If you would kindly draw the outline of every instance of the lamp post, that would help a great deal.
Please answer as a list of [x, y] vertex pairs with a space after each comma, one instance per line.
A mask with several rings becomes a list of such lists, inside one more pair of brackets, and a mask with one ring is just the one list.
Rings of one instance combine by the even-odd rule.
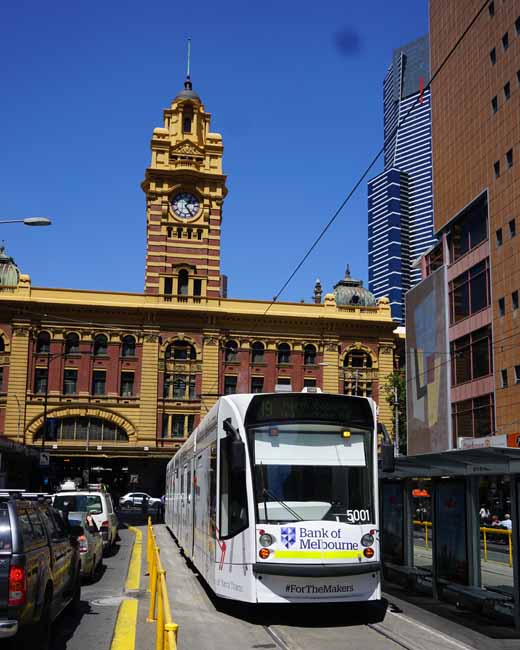
[[25, 225], [34, 227], [35, 226], [49, 226], [53, 223], [49, 218], [43, 217], [31, 217], [23, 219], [0, 220], [0, 224], [21, 223]]

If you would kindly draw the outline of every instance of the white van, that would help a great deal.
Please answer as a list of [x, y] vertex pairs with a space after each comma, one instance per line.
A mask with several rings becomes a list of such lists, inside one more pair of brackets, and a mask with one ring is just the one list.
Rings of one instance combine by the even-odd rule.
[[96, 524], [102, 533], [103, 541], [103, 548], [105, 549], [114, 545], [116, 541], [118, 533], [118, 520], [114, 510], [112, 499], [109, 493], [101, 491], [79, 490], [63, 490], [54, 495], [53, 502], [53, 506], [58, 509], [63, 511], [78, 512], [85, 512], [92, 515]]

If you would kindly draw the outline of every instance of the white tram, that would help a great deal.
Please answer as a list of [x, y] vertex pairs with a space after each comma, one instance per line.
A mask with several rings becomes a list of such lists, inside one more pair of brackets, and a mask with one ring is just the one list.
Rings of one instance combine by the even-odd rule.
[[381, 598], [377, 476], [377, 451], [375, 406], [372, 399], [319, 393], [278, 393], [274, 394], [238, 394], [221, 397], [168, 464], [166, 492], [166, 523], [185, 553], [217, 595], [250, 603], [283, 603], [327, 601], [374, 601]]

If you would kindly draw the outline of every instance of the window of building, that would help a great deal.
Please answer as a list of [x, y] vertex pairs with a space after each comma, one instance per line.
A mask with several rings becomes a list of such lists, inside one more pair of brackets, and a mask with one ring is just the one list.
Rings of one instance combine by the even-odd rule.
[[520, 365], [516, 365], [514, 366], [515, 380], [515, 384], [516, 384], [520, 383]]
[[121, 373], [120, 390], [120, 395], [123, 397], [132, 397], [134, 394], [134, 380], [135, 376], [133, 372], [124, 371]]
[[507, 32], [502, 36], [502, 40], [503, 50], [505, 51], [508, 49], [509, 45], [509, 39], [508, 32]]
[[187, 230], [187, 238], [191, 240], [192, 238], [192, 230], [193, 229], [189, 228]]
[[493, 432], [494, 410], [493, 394], [489, 394], [473, 399], [465, 400], [458, 402], [452, 403], [452, 415], [453, 431], [456, 438], [461, 437], [480, 437], [489, 435]]
[[201, 229], [198, 229], [197, 232], [197, 238], [198, 240], [202, 240], [202, 236], [203, 232]]
[[4, 367], [2, 366], [0, 366], [0, 393], [4, 392], [3, 388], [4, 386]]
[[517, 82], [519, 86], [520, 84], [520, 70], [518, 70], [516, 74], [517, 78]]
[[167, 277], [165, 278], [164, 279], [164, 295], [171, 296], [173, 292], [173, 280], [171, 277]]
[[34, 381], [34, 394], [45, 394], [47, 390], [48, 372], [48, 368], [39, 368], [35, 368]]
[[519, 305], [519, 295], [518, 290], [516, 290], [511, 293], [512, 298], [512, 308], [513, 310], [517, 310]]
[[100, 334], [95, 337], [94, 342], [93, 350], [94, 356], [106, 356], [108, 348], [107, 349], [108, 344], [108, 340], [106, 336], [102, 334]]
[[352, 371], [344, 373], [343, 393], [346, 395], [368, 397], [372, 397], [372, 383], [371, 378], [366, 376], [362, 371]]
[[495, 161], [493, 166], [494, 168], [494, 172], [495, 178], [499, 178], [500, 174], [500, 161]]
[[172, 227], [167, 227], [167, 237], [170, 238], [172, 237], [172, 231], [173, 231]]
[[64, 370], [63, 385], [63, 395], [75, 395], [77, 392], [77, 377], [78, 373], [77, 369], [67, 368]]
[[226, 342], [225, 347], [225, 362], [229, 363], [233, 363], [238, 361], [238, 344], [235, 340], [231, 340]]
[[289, 377], [278, 377], [277, 381], [277, 385], [290, 386], [291, 384], [291, 378]]
[[196, 360], [196, 351], [194, 346], [188, 342], [181, 340], [176, 340], [166, 348], [166, 360], [179, 360], [183, 361], [188, 360]]
[[290, 346], [286, 343], [282, 343], [278, 345], [278, 349], [277, 360], [278, 364], [289, 364], [291, 359], [291, 350]]
[[191, 111], [191, 110], [186, 109], [183, 113], [183, 117], [182, 121], [183, 127], [183, 132], [186, 133], [190, 133], [192, 128], [192, 119], [193, 115]]
[[312, 377], [306, 377], [303, 384], [304, 388], [313, 388], [317, 386], [316, 378]]
[[443, 248], [442, 244], [436, 246], [425, 256], [426, 266], [426, 275], [428, 276], [441, 267], [444, 263], [443, 252]]
[[163, 396], [165, 399], [186, 400], [197, 400], [196, 387], [196, 379], [194, 375], [178, 374], [170, 374], [165, 375]]
[[492, 342], [491, 327], [487, 326], [455, 340], [450, 343], [452, 385], [456, 385], [470, 381], [481, 377], [490, 375], [492, 372]]
[[253, 342], [251, 350], [251, 362], [254, 364], [265, 363], [265, 347], [263, 343], [259, 342]]
[[194, 279], [193, 286], [193, 292], [194, 296], [201, 296], [202, 292], [202, 280], [200, 279]]
[[185, 416], [176, 414], [172, 416], [172, 437], [177, 438], [183, 438], [185, 435]]
[[316, 355], [317, 354], [315, 346], [311, 344], [307, 344], [304, 348], [304, 365], [316, 365]]
[[106, 370], [94, 370], [92, 377], [92, 395], [106, 395]]
[[346, 356], [344, 362], [344, 368], [372, 368], [372, 359], [370, 355], [366, 352], [362, 350], [355, 349], [349, 351]]
[[518, 17], [515, 21], [515, 28], [517, 36], [520, 35], [520, 17]]
[[162, 423], [162, 438], [184, 438], [190, 435], [194, 428], [195, 416], [191, 414], [163, 414]]
[[494, 96], [491, 101], [493, 113], [497, 113], [498, 109], [498, 101], [497, 96]]
[[498, 299], [498, 306], [499, 316], [502, 317], [505, 315], [505, 300], [503, 297]]
[[494, 3], [495, 2], [491, 1], [488, 6], [488, 10], [490, 17], [493, 17], [495, 13], [495, 8]]
[[474, 266], [470, 269], [455, 278], [449, 285], [450, 324], [454, 324], [467, 317], [487, 307], [490, 303], [490, 288], [488, 258]]
[[501, 387], [504, 388], [508, 387], [508, 373], [507, 369], [501, 369]]
[[510, 169], [512, 167], [513, 163], [513, 150], [511, 149], [506, 152], [506, 159], [507, 165]]
[[506, 101], [510, 99], [511, 93], [510, 82], [508, 82], [504, 85], [503, 89], [504, 95]]
[[494, 47], [490, 52], [490, 60], [493, 65], [497, 64], [496, 63], [496, 50]]
[[224, 395], [227, 395], [236, 393], [237, 385], [237, 376], [233, 375], [233, 376], [229, 375], [224, 377]]
[[135, 357], [136, 351], [136, 342], [133, 336], [128, 335], [123, 338], [122, 343], [122, 357]]
[[[90, 440], [113, 441], [128, 441], [128, 437], [125, 431], [113, 422], [93, 417], [72, 417], [54, 420], [55, 425], [53, 429], [52, 436], [52, 440]], [[43, 426], [42, 426], [35, 436], [36, 440], [42, 436]]]
[[252, 377], [251, 380], [251, 393], [262, 393], [264, 389], [264, 378], [262, 377]]
[[187, 269], [181, 269], [178, 274], [178, 295], [183, 296], [187, 296], [188, 294], [189, 275]]
[[498, 247], [502, 246], [503, 242], [503, 237], [502, 228], [500, 228], [496, 230], [496, 241], [497, 247]]
[[476, 199], [460, 214], [451, 227], [448, 237], [448, 244], [450, 252], [450, 262], [453, 263], [461, 257], [487, 239], [488, 235], [487, 232], [487, 194], [483, 193]]
[[65, 338], [65, 354], [75, 354], [79, 353], [79, 337], [77, 333], [68, 333]]
[[512, 238], [516, 236], [516, 221], [517, 220], [513, 219], [509, 221], [509, 232], [510, 238]]
[[50, 350], [50, 336], [48, 332], [39, 332], [36, 343], [36, 353], [48, 353]]

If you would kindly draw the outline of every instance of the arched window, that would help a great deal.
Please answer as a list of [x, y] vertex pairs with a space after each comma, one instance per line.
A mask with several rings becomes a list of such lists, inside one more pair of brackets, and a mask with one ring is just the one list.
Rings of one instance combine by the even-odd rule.
[[166, 348], [166, 359], [173, 360], [196, 360], [196, 351], [193, 345], [185, 341], [180, 340], [176, 340]]
[[2, 336], [0, 334], [0, 353], [3, 353], [5, 350], [5, 344]]
[[36, 345], [36, 353], [48, 353], [50, 350], [50, 336], [48, 332], [40, 332], [38, 335]]
[[372, 359], [370, 355], [366, 352], [362, 350], [355, 349], [348, 352], [346, 356], [345, 355], [344, 366], [346, 368], [372, 368]]
[[[118, 441], [128, 441], [128, 436], [124, 430], [113, 422], [93, 417], [84, 417], [80, 416], [60, 419], [49, 419], [47, 423], [46, 440], [59, 440], [64, 441], [75, 440]], [[41, 439], [43, 432], [43, 425], [35, 435], [35, 439]]]
[[259, 342], [255, 342], [252, 346], [251, 360], [253, 364], [258, 363], [264, 363], [265, 357], [264, 355], [265, 351], [265, 347], [263, 343]]
[[178, 295], [184, 296], [188, 295], [188, 285], [189, 275], [187, 269], [180, 269], [178, 276]]
[[232, 340], [225, 343], [225, 362], [234, 362], [238, 361], [238, 345], [236, 341]]
[[291, 354], [291, 350], [290, 346], [286, 343], [282, 343], [278, 345], [278, 364], [286, 364], [290, 363]]
[[66, 335], [65, 340], [65, 354], [75, 354], [79, 353], [79, 337], [77, 333], [71, 332]]
[[102, 334], [100, 334], [95, 337], [94, 342], [93, 350], [94, 356], [107, 356], [107, 350], [108, 340], [106, 336]]
[[128, 335], [123, 338], [122, 343], [122, 357], [134, 357], [135, 355], [136, 347], [135, 349], [136, 344], [135, 339], [133, 336]]
[[311, 344], [307, 344], [304, 348], [304, 365], [316, 365], [316, 347]]

